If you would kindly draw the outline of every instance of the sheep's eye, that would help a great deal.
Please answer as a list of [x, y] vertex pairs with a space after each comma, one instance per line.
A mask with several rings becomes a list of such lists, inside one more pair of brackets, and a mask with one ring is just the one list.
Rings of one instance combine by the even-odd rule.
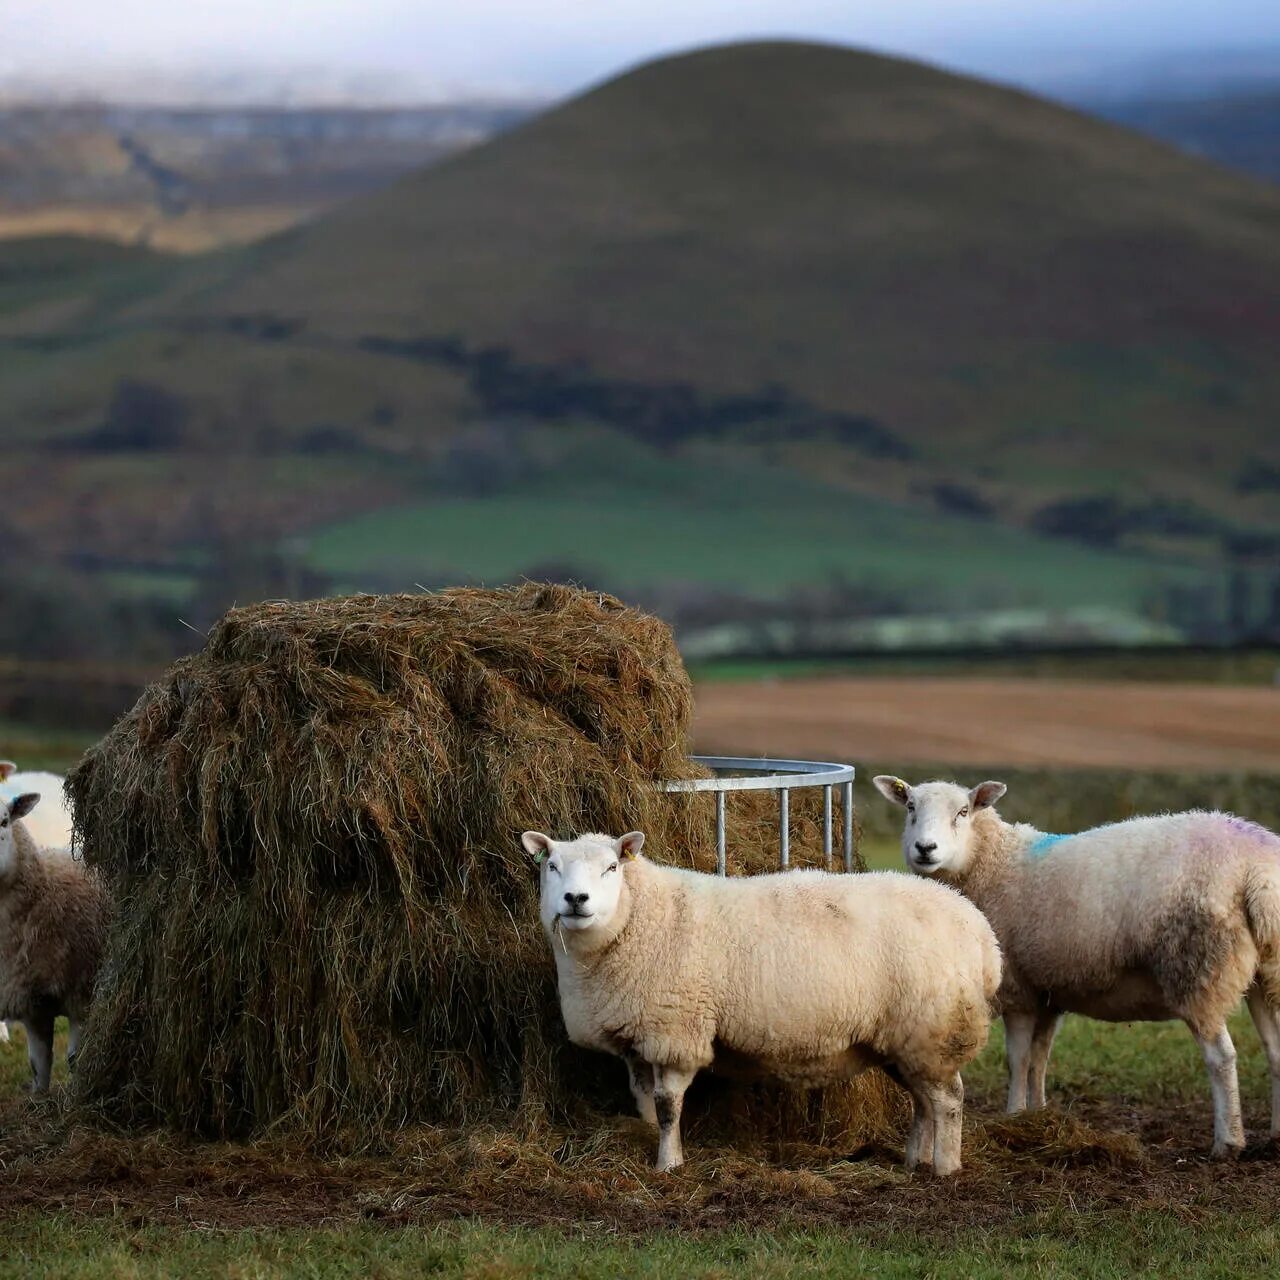
[[965, 807], [957, 812], [957, 818], [967, 817], [969, 813], [968, 807]]
[[914, 803], [909, 802], [906, 807], [909, 814], [914, 814], [915, 810], [915, 806]]
[[613, 872], [617, 870], [618, 864], [615, 862], [609, 866], [605, 869], [605, 873]]
[[554, 873], [559, 874], [559, 867], [552, 863], [548, 863], [547, 871]]

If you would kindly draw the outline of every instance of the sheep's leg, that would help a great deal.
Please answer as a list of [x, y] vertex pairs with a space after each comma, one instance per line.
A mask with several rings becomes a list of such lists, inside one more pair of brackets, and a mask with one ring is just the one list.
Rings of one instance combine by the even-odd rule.
[[651, 1126], [657, 1127], [658, 1123], [654, 1100], [654, 1068], [637, 1054], [627, 1053], [625, 1059], [629, 1076], [630, 1086], [640, 1117]]
[[1236, 1051], [1224, 1022], [1213, 1034], [1203, 1035], [1192, 1026], [1192, 1032], [1200, 1046], [1209, 1073], [1214, 1109], [1214, 1141], [1211, 1153], [1215, 1158], [1232, 1157], [1244, 1147], [1244, 1135], [1239, 1094]]
[[68, 1015], [69, 1030], [66, 1059], [69, 1069], [73, 1068], [79, 1051], [83, 1024], [79, 1019]]
[[1027, 1104], [1027, 1088], [1032, 1042], [1037, 1019], [1034, 1014], [1017, 1011], [1006, 1011], [1004, 1015], [1008, 1077], [1007, 1113], [1011, 1114], [1023, 1111]]
[[1268, 1061], [1271, 1086], [1271, 1110], [1270, 1133], [1273, 1140], [1280, 1139], [1280, 1011], [1269, 1004], [1262, 989], [1256, 985], [1247, 992], [1248, 1006]]
[[948, 1082], [932, 1082], [926, 1087], [930, 1090], [934, 1128], [933, 1168], [937, 1176], [948, 1176], [957, 1172], [961, 1166], [961, 1148], [964, 1088], [960, 1075], [956, 1073]]
[[654, 1065], [653, 1069], [654, 1081], [654, 1104], [659, 1133], [657, 1169], [665, 1173], [680, 1166], [684, 1160], [680, 1131], [680, 1121], [684, 1094], [697, 1071], [686, 1071], [675, 1067]]
[[905, 1149], [905, 1167], [910, 1170], [922, 1166], [927, 1168], [932, 1166], [934, 1153], [934, 1121], [931, 1095], [921, 1082], [916, 1080], [907, 1081], [904, 1077], [904, 1083], [911, 1095], [913, 1106], [913, 1114]]
[[1054, 1040], [1063, 1020], [1063, 1015], [1057, 1012], [1041, 1011], [1036, 1014], [1030, 1049], [1028, 1069], [1027, 1102], [1031, 1108], [1043, 1108], [1046, 1104], [1047, 1067]]
[[29, 1062], [32, 1074], [32, 1092], [44, 1093], [49, 1089], [52, 1066], [54, 1029], [54, 1018], [42, 1015], [23, 1020], [27, 1038]]
[[10, 1026], [7, 1021], [0, 1021], [0, 1043], [9, 1043], [11, 1038]]

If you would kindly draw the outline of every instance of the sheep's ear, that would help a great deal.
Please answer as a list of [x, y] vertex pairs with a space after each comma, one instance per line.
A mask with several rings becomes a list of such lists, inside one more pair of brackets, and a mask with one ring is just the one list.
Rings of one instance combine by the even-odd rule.
[[992, 806], [1007, 792], [1007, 786], [1002, 782], [989, 780], [981, 783], [970, 790], [969, 795], [971, 807], [976, 810]]
[[615, 848], [620, 858], [625, 859], [631, 859], [635, 857], [641, 852], [645, 839], [644, 832], [634, 831], [621, 836], [614, 842]]
[[17, 820], [23, 818], [35, 808], [41, 798], [40, 793], [32, 793], [21, 794], [11, 801], [8, 807], [10, 820]]
[[905, 806], [910, 798], [912, 789], [908, 783], [897, 777], [889, 775], [879, 775], [874, 778], [873, 782], [877, 789], [890, 801], [901, 806]]
[[544, 858], [550, 854], [554, 842], [546, 835], [537, 831], [525, 831], [520, 838], [525, 850], [537, 863], [541, 863]]
[[17, 771], [17, 767], [14, 762], [7, 760], [0, 760], [0, 782], [6, 781], [9, 777]]

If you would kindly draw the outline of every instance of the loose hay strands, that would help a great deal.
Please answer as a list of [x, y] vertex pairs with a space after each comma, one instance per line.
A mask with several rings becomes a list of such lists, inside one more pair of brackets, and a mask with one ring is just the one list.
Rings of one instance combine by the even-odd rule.
[[[666, 625], [605, 595], [531, 583], [517, 588], [257, 605], [227, 613], [199, 653], [176, 664], [85, 758], [68, 780], [86, 858], [111, 884], [119, 911], [76, 1083], [78, 1099], [127, 1124], [162, 1122], [189, 1133], [226, 1137], [277, 1130], [374, 1144], [407, 1122], [472, 1123], [499, 1113], [523, 1126], [566, 1121], [584, 1104], [616, 1102], [621, 1074], [610, 1061], [568, 1047], [556, 1002], [552, 961], [538, 925], [536, 876], [519, 848], [519, 832], [646, 829], [657, 857], [710, 869], [714, 844], [708, 810], [657, 790], [658, 780], [689, 777], [690, 684]], [[884, 1118], [883, 1086], [869, 1082], [831, 1093], [831, 1111], [816, 1117], [823, 1131]]]

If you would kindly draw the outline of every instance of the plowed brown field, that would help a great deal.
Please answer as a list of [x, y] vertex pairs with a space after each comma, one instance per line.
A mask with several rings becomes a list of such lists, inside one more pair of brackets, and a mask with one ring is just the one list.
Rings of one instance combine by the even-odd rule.
[[1236, 770], [1280, 771], [1280, 687], [1010, 678], [917, 677], [832, 677], [701, 683], [697, 691], [696, 745], [703, 752], [914, 763], [965, 762], [977, 764], [1219, 771]]

